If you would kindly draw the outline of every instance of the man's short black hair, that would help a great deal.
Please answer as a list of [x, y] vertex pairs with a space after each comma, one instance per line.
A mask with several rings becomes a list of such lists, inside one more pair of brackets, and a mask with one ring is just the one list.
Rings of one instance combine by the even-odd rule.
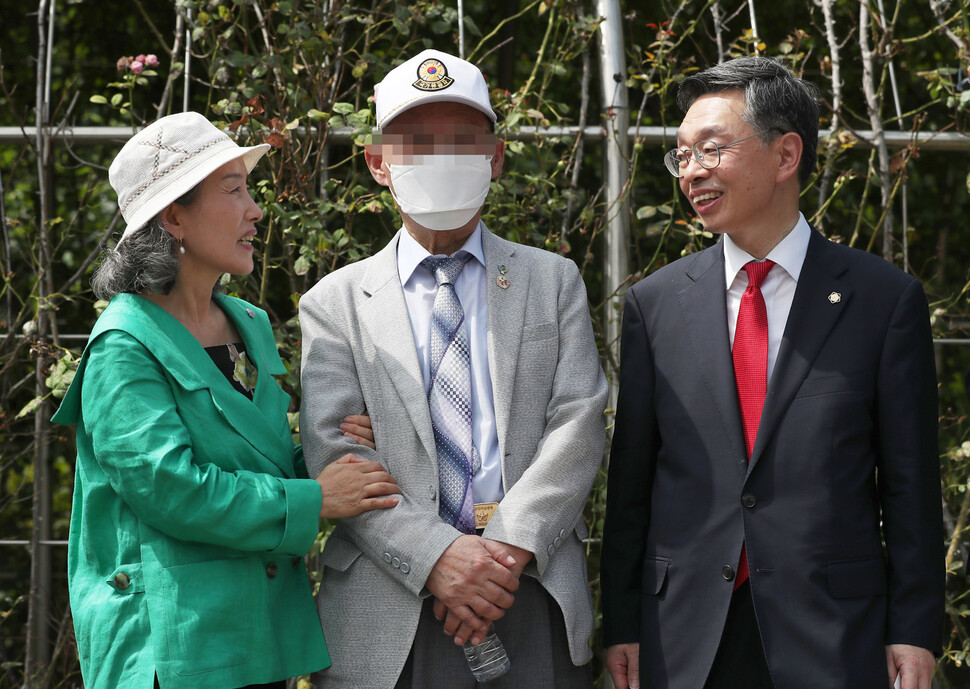
[[780, 133], [795, 132], [801, 137], [803, 148], [799, 170], [799, 180], [803, 185], [814, 171], [817, 161], [819, 113], [817, 102], [817, 88], [811, 83], [795, 76], [779, 61], [769, 58], [752, 56], [732, 59], [685, 78], [677, 90], [677, 104], [685, 114], [697, 99], [705, 95], [731, 90], [742, 91], [746, 108], [741, 118], [760, 133], [763, 141], [771, 141]]

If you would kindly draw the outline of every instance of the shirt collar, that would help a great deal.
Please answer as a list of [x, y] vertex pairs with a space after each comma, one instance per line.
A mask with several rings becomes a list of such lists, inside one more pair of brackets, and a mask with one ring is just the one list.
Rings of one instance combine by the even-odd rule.
[[[799, 212], [799, 218], [794, 227], [769, 253], [766, 258], [771, 260], [782, 267], [797, 283], [806, 254], [811, 234], [811, 229], [803, 214]], [[729, 236], [725, 234], [722, 241], [724, 246], [726, 286], [729, 290], [737, 275], [746, 263], [756, 259], [734, 243]]]
[[[424, 259], [432, 255], [407, 232], [406, 228], [401, 229], [397, 252], [397, 260], [401, 284], [406, 285], [415, 271]], [[463, 245], [461, 249], [472, 255], [484, 267], [485, 262], [482, 244], [482, 224], [481, 219], [476, 228]]]

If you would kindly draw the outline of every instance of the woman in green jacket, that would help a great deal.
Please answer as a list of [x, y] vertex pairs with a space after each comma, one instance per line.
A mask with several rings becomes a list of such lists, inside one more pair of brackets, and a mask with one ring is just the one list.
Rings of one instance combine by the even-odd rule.
[[[240, 147], [197, 112], [163, 117], [134, 136], [122, 149], [108, 172], [127, 226], [116, 248], [107, 252], [92, 282], [97, 297], [111, 300], [93, 330], [73, 382], [53, 420], [76, 425], [78, 453], [68, 555], [70, 600], [86, 689], [221, 689], [269, 683], [283, 688], [285, 678], [326, 668], [330, 662], [303, 561], [318, 532], [320, 518], [338, 518], [396, 505], [397, 484], [381, 465], [348, 454], [314, 479], [307, 477], [299, 449], [294, 446], [286, 416], [290, 399], [272, 376], [285, 373], [266, 314], [255, 306], [213, 291], [222, 273], [247, 274], [253, 270], [252, 243], [262, 213], [247, 190], [247, 175], [269, 146]], [[370, 444], [373, 437], [366, 417], [349, 417], [345, 429], [350, 450], [354, 440]]]

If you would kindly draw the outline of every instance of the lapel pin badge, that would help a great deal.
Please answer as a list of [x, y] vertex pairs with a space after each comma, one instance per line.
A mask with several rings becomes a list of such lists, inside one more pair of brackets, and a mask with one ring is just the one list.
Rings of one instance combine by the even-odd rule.
[[249, 317], [253, 319], [255, 318], [255, 314], [253, 310], [250, 308], [246, 308], [246, 312]]
[[841, 300], [841, 294], [838, 292], [832, 292], [828, 295], [828, 299], [831, 304], [838, 304]]
[[508, 271], [508, 267], [503, 264], [498, 266], [498, 271], [501, 275], [505, 275]]
[[499, 275], [496, 280], [496, 284], [503, 290], [508, 289], [511, 283], [504, 275]]

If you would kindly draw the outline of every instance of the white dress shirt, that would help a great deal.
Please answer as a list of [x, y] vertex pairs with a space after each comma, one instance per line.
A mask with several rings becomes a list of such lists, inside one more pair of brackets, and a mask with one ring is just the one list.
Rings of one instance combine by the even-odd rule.
[[[487, 287], [484, 255], [482, 245], [482, 222], [461, 248], [472, 255], [455, 282], [455, 290], [462, 307], [468, 329], [471, 364], [472, 441], [481, 458], [481, 468], [473, 477], [472, 486], [475, 503], [500, 501], [504, 494], [492, 388], [490, 378], [487, 349]], [[401, 233], [397, 251], [398, 268], [426, 392], [430, 385], [429, 350], [432, 308], [437, 289], [436, 278], [421, 262], [431, 254], [404, 229]]]
[[[766, 258], [776, 263], [763, 282], [761, 289], [766, 305], [768, 325], [768, 346], [767, 381], [771, 378], [788, 318], [801, 269], [806, 255], [811, 233], [811, 229], [803, 215], [799, 212], [799, 219], [787, 236], [773, 248]], [[742, 268], [745, 264], [756, 259], [736, 245], [728, 235], [723, 235], [723, 248], [725, 260], [726, 297], [730, 343], [733, 349], [734, 339], [741, 297], [748, 284], [748, 273]]]

